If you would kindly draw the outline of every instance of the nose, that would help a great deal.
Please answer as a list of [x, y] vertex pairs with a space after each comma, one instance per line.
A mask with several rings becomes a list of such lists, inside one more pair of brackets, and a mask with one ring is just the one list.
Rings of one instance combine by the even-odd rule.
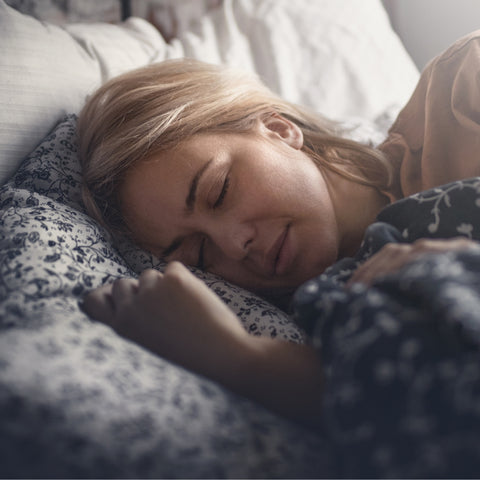
[[255, 237], [255, 227], [252, 223], [245, 222], [232, 218], [227, 221], [223, 218], [220, 222], [213, 222], [209, 227], [207, 233], [210, 239], [215, 245], [224, 255], [232, 260], [239, 261], [243, 260], [249, 253], [250, 249]]

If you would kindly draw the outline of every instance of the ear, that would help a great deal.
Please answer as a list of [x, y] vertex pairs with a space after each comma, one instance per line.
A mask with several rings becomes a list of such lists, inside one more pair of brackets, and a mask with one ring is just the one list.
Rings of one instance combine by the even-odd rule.
[[303, 146], [303, 132], [297, 125], [279, 114], [274, 113], [261, 119], [262, 126], [265, 133], [269, 136], [273, 136], [274, 138], [281, 139], [291, 147], [300, 150]]

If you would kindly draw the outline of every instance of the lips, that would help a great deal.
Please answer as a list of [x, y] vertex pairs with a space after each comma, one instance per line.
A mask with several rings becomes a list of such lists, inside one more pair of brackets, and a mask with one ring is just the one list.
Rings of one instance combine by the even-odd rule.
[[285, 270], [288, 263], [287, 247], [287, 243], [286, 241], [288, 236], [290, 225], [288, 225], [284, 228], [276, 240], [274, 244], [267, 255], [269, 268], [272, 275], [281, 275]]

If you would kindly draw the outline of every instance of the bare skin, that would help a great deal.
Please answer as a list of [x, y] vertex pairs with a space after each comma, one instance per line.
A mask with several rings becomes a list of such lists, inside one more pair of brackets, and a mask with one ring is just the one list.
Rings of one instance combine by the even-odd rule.
[[[139, 244], [171, 262], [164, 273], [147, 269], [138, 280], [122, 279], [93, 291], [85, 298], [84, 309], [92, 317], [109, 325], [121, 335], [134, 341], [159, 355], [215, 381], [287, 417], [312, 424], [319, 422], [323, 388], [322, 366], [319, 355], [312, 347], [247, 335], [236, 317], [216, 295], [179, 263], [199, 266], [239, 285], [261, 293], [289, 293], [339, 259], [354, 254], [360, 245], [365, 229], [390, 200], [378, 190], [348, 180], [316, 165], [303, 149], [303, 133], [296, 125], [279, 115], [274, 114], [258, 121], [251, 132], [239, 134], [200, 134], [186, 140], [173, 150], [160, 153], [132, 168], [127, 174], [120, 192], [123, 216]], [[387, 246], [358, 269], [351, 282], [370, 284], [380, 276], [392, 273], [422, 254], [469, 248], [475, 243], [464, 239], [427, 240], [414, 243]]]
[[248, 335], [235, 315], [205, 284], [194, 276], [180, 262], [171, 262], [163, 274], [155, 270], [145, 270], [138, 279], [121, 279], [91, 292], [84, 300], [84, 310], [92, 317], [109, 325], [121, 335], [134, 341], [159, 355], [222, 384], [231, 390], [260, 403], [279, 414], [301, 421], [313, 423], [318, 416], [323, 386], [321, 363], [315, 350], [308, 346]]
[[362, 283], [370, 286], [377, 279], [397, 271], [408, 264], [413, 262], [421, 256], [426, 254], [435, 253], [445, 253], [451, 251], [460, 251], [473, 248], [477, 249], [480, 248], [479, 243], [463, 237], [448, 239], [419, 239], [411, 244], [397, 243], [392, 243], [388, 244], [358, 268], [351, 277], [348, 283], [349, 286], [355, 283]]
[[296, 125], [278, 115], [272, 115], [257, 123], [250, 133], [202, 133], [187, 139], [174, 149], [158, 153], [131, 168], [119, 191], [123, 215], [138, 244], [168, 261], [176, 260], [216, 274], [235, 284], [263, 294], [291, 292], [342, 257], [354, 254], [360, 244], [365, 229], [388, 202], [388, 198], [375, 189], [350, 181], [315, 164], [310, 156], [303, 149], [303, 133]]
[[[221, 384], [233, 391], [262, 404], [276, 413], [312, 426], [319, 424], [323, 387], [323, 374], [319, 354], [311, 347], [263, 337], [253, 337], [244, 330], [238, 319], [218, 297], [202, 282], [194, 276], [180, 262], [171, 262], [163, 274], [154, 270], [145, 270], [138, 279], [121, 279], [93, 291], [84, 298], [84, 310], [92, 317], [110, 326], [121, 335], [134, 341], [157, 354]], [[394, 272], [425, 254], [480, 248], [479, 243], [463, 238], [455, 238], [448, 240], [420, 240], [412, 244], [389, 244], [364, 264], [352, 278], [351, 283], [360, 282], [370, 284], [377, 278]]]

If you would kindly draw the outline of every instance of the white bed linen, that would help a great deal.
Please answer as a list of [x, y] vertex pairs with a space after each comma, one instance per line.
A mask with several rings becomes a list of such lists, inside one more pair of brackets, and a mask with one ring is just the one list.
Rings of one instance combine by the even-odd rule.
[[[311, 107], [330, 117], [343, 120], [353, 117], [371, 121], [388, 108], [398, 109], [408, 98], [418, 77], [418, 72], [390, 25], [380, 0], [296, 0], [224, 0], [223, 5], [201, 18], [181, 22], [177, 37], [168, 45], [156, 29], [145, 20], [133, 18], [122, 24], [71, 24], [63, 28], [39, 21], [15, 11], [0, 0], [0, 28], [2, 35], [0, 48], [0, 185], [11, 176], [22, 160], [66, 113], [77, 113], [89, 93], [102, 82], [126, 70], [167, 58], [187, 56], [213, 62], [224, 62], [256, 72], [274, 90], [289, 100]], [[182, 1], [174, 15], [181, 15], [186, 4]]]

